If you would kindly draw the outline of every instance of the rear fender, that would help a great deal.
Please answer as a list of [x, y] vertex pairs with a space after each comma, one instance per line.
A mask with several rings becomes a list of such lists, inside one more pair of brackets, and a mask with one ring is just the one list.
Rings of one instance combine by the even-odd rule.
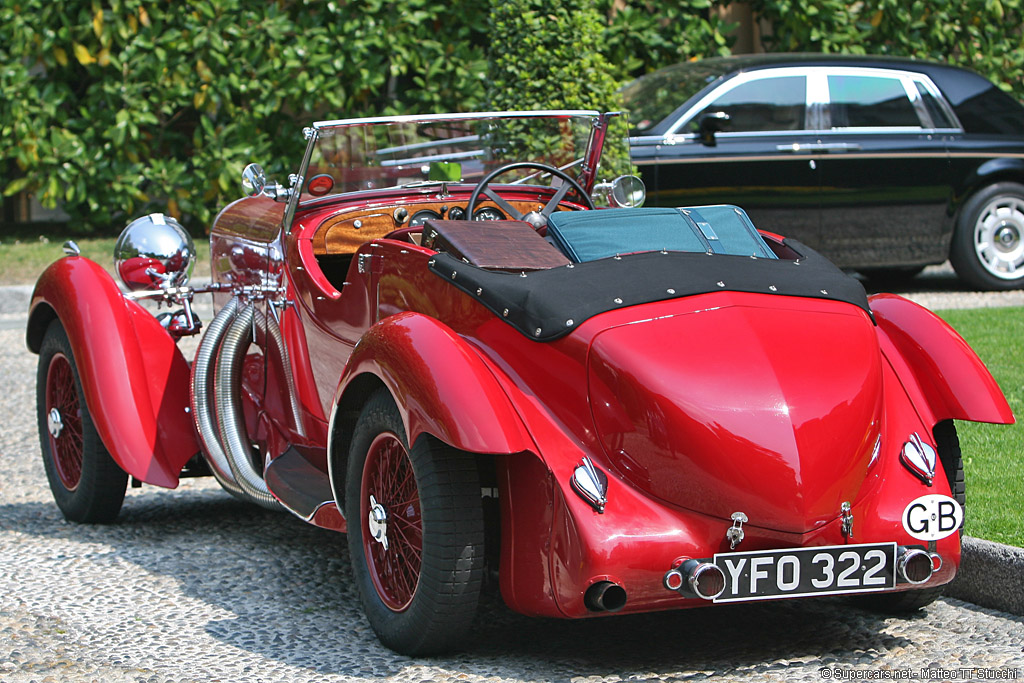
[[113, 278], [94, 262], [76, 255], [58, 260], [43, 272], [33, 292], [27, 330], [28, 349], [38, 353], [47, 327], [54, 318], [59, 319], [67, 332], [81, 379], [85, 399], [100, 438], [118, 465], [138, 481], [170, 488], [176, 487], [181, 469], [200, 449], [189, 411], [189, 366], [172, 338], [144, 307], [124, 298]]
[[393, 396], [402, 416], [410, 445], [426, 433], [461, 451], [482, 454], [511, 454], [536, 448], [521, 419], [489, 367], [474, 348], [440, 321], [417, 313], [403, 313], [389, 317], [370, 328], [354, 348], [336, 393], [329, 427], [332, 479], [337, 493], [344, 490], [339, 486], [345, 471], [335, 465], [347, 458], [349, 438], [361, 405], [376, 388], [384, 386]]
[[1013, 424], [1015, 418], [1000, 388], [984, 364], [966, 342], [944, 321], [927, 309], [895, 294], [877, 294], [868, 298], [875, 317], [881, 349], [926, 423], [932, 425], [946, 419], [952, 419], [1003, 424]]

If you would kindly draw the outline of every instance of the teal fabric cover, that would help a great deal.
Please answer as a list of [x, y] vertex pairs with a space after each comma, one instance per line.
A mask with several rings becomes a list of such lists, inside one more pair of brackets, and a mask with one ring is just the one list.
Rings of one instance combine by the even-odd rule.
[[611, 209], [589, 211], [555, 212], [548, 219], [548, 235], [574, 262], [585, 262], [631, 253], [654, 251], [703, 252], [776, 258], [742, 210], [730, 204], [704, 207]]

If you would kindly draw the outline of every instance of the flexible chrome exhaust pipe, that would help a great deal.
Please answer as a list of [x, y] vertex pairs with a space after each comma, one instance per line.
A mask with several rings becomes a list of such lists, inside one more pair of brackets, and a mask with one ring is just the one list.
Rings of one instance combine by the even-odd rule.
[[598, 581], [589, 587], [584, 594], [584, 604], [592, 612], [617, 612], [625, 606], [627, 599], [626, 591], [620, 586], [610, 581]]
[[257, 331], [262, 332], [267, 340], [268, 350], [275, 355], [284, 377], [285, 385], [289, 400], [289, 405], [292, 415], [293, 426], [297, 434], [302, 437], [306, 436], [302, 417], [302, 413], [291, 368], [288, 352], [279, 325], [273, 315], [267, 317], [258, 309], [254, 309], [256, 327]]
[[203, 454], [215, 478], [222, 487], [233, 495], [244, 500], [249, 500], [237, 483], [232, 472], [218, 434], [212, 399], [214, 387], [214, 359], [226, 332], [238, 313], [239, 305], [237, 297], [232, 297], [212, 320], [198, 347], [191, 369], [190, 394], [193, 418], [199, 435]]
[[269, 491], [261, 473], [256, 471], [251, 461], [252, 447], [245, 428], [240, 398], [241, 373], [246, 351], [251, 344], [255, 318], [255, 306], [251, 303], [246, 305], [234, 319], [224, 336], [216, 366], [215, 407], [220, 439], [227, 456], [227, 461], [238, 485], [247, 497], [262, 507], [276, 510], [282, 507]]

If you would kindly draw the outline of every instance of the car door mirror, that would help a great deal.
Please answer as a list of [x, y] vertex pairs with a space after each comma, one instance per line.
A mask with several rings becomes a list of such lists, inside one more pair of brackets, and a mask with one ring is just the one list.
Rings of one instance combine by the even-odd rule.
[[717, 143], [715, 134], [722, 131], [732, 118], [725, 111], [716, 111], [701, 115], [699, 119], [699, 135], [701, 143], [707, 146], [715, 146]]
[[596, 184], [591, 192], [591, 198], [594, 204], [614, 208], [635, 208], [643, 205], [646, 198], [646, 188], [643, 182], [639, 177], [632, 175], [622, 175], [610, 182], [604, 181]]
[[267, 182], [265, 172], [259, 164], [251, 163], [244, 168], [242, 175], [242, 185], [246, 196], [251, 197], [262, 195], [267, 187]]
[[612, 181], [610, 194], [611, 202], [614, 206], [621, 208], [633, 208], [643, 206], [646, 196], [646, 189], [644, 183], [639, 177], [632, 175], [624, 175], [618, 177]]

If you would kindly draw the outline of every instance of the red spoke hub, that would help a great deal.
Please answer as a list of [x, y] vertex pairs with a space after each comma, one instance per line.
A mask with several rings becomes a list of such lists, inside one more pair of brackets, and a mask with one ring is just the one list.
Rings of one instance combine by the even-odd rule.
[[364, 553], [371, 578], [380, 598], [389, 609], [399, 613], [409, 607], [418, 585], [421, 567], [422, 545], [422, 523], [418, 490], [408, 452], [399, 438], [391, 433], [382, 433], [372, 442], [363, 469], [360, 500], [360, 514]]
[[61, 482], [67, 490], [74, 491], [81, 481], [83, 453], [82, 415], [71, 362], [63, 353], [57, 353], [52, 357], [47, 371], [46, 384], [46, 415], [50, 446], [50, 454]]

